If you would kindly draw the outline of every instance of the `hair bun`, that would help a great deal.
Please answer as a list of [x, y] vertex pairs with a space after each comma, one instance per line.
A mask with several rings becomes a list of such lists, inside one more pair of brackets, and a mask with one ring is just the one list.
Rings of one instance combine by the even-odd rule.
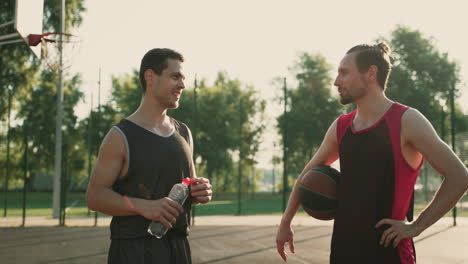
[[391, 51], [389, 45], [384, 41], [381, 42], [377, 44], [378, 49], [383, 51], [384, 53], [389, 54], [390, 54]]

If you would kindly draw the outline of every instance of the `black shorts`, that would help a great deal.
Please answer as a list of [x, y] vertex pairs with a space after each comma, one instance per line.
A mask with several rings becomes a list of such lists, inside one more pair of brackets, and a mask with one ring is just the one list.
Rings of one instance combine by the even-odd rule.
[[108, 260], [108, 264], [187, 264], [191, 264], [191, 253], [186, 234], [176, 234], [170, 230], [163, 238], [159, 239], [152, 236], [148, 236], [143, 238], [127, 239], [112, 239], [109, 251]]

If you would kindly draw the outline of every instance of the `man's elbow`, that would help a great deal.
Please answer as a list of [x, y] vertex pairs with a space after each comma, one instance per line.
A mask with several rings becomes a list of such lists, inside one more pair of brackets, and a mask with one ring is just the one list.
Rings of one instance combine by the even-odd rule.
[[465, 194], [468, 190], [468, 171], [464, 171], [466, 172], [463, 178], [463, 181], [462, 186], [464, 186]]
[[458, 172], [458, 176], [457, 179], [454, 183], [457, 187], [457, 189], [461, 191], [464, 195], [468, 190], [468, 171], [466, 168], [462, 171]]
[[89, 209], [95, 211], [97, 211], [97, 208], [95, 196], [93, 191], [89, 188], [88, 189], [86, 193], [86, 204]]

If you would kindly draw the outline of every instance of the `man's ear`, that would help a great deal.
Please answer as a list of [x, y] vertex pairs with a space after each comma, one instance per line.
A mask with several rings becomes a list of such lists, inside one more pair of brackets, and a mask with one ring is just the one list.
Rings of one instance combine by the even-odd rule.
[[152, 84], [155, 74], [151, 69], [147, 69], [144, 73], [144, 77], [147, 84], [148, 85]]

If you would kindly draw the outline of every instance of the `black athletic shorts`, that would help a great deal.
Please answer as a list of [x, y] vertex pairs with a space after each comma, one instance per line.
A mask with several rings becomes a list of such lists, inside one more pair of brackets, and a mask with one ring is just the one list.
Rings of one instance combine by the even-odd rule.
[[108, 264], [191, 264], [191, 253], [186, 234], [184, 234], [173, 232], [169, 231], [163, 238], [159, 239], [152, 236], [148, 236], [143, 238], [127, 239], [112, 239], [109, 251], [108, 260]]

